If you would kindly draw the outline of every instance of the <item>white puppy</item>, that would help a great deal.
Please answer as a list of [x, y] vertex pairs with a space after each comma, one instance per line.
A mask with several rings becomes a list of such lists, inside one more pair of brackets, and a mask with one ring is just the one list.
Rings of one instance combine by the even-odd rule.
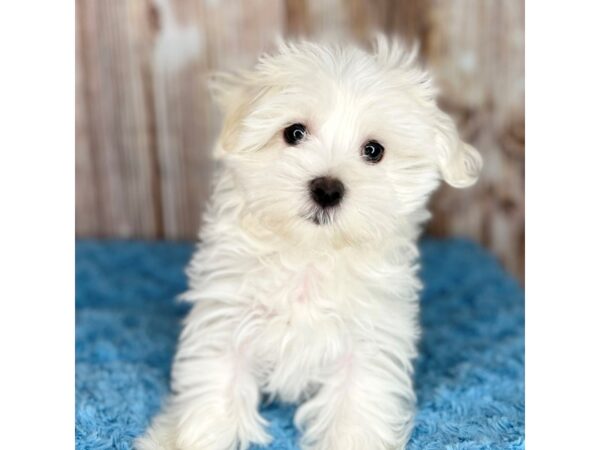
[[435, 105], [435, 90], [429, 76], [415, 63], [416, 51], [405, 52], [399, 43], [379, 36], [371, 52], [355, 46], [320, 45], [307, 42], [280, 44], [278, 54], [263, 56], [253, 70], [214, 79], [213, 90], [226, 118], [216, 149], [221, 165], [212, 200], [205, 215], [200, 245], [189, 266], [189, 290], [183, 298], [194, 304], [184, 324], [172, 370], [172, 396], [146, 434], [136, 442], [137, 449], [220, 450], [246, 449], [251, 443], [268, 444], [267, 423], [258, 412], [261, 394], [287, 402], [301, 402], [294, 420], [303, 433], [301, 445], [304, 449], [337, 450], [403, 449], [410, 435], [415, 399], [411, 378], [419, 330], [418, 321], [417, 236], [427, 216], [426, 201], [442, 179], [454, 187], [467, 187], [476, 181], [482, 161], [475, 149], [461, 141], [452, 120]]

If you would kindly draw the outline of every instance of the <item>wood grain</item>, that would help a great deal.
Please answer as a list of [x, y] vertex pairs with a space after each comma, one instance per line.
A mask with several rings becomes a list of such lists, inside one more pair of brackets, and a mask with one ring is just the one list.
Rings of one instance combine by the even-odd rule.
[[[152, 171], [152, 152], [149, 129], [147, 99], [144, 93], [141, 64], [146, 45], [139, 37], [137, 23], [144, 20], [143, 11], [135, 6], [138, 2], [80, 0], [78, 4], [78, 15], [81, 35], [82, 53], [82, 75], [85, 79], [84, 93], [77, 113], [85, 114], [88, 132], [87, 144], [92, 155], [98, 200], [100, 235], [156, 237], [157, 227], [152, 185], [157, 182]], [[76, 158], [81, 160], [85, 153], [78, 148]]]
[[218, 114], [209, 99], [204, 82], [208, 73], [215, 70], [249, 66], [261, 52], [272, 48], [274, 36], [349, 36], [366, 42], [376, 29], [420, 43], [422, 60], [432, 69], [442, 90], [441, 106], [456, 118], [464, 138], [475, 145], [484, 156], [485, 164], [481, 182], [471, 189], [461, 191], [444, 188], [432, 201], [434, 217], [429, 230], [435, 235], [468, 235], [489, 247], [517, 277], [523, 276], [524, 232], [524, 0], [208, 0], [77, 0], [76, 228], [78, 236], [104, 236], [188, 239], [196, 236], [201, 210], [209, 194], [212, 169], [210, 151], [220, 125]]
[[[82, 41], [82, 20], [76, 20], [76, 124], [75, 130], [76, 154], [76, 230], [79, 235], [88, 236], [95, 236], [100, 234], [102, 230], [100, 219], [102, 215], [98, 201], [99, 191], [95, 171], [94, 154], [91, 150], [88, 121], [87, 120], [85, 94], [85, 78], [83, 62], [83, 55], [84, 47]], [[81, 8], [77, 8], [77, 13], [81, 13]]]

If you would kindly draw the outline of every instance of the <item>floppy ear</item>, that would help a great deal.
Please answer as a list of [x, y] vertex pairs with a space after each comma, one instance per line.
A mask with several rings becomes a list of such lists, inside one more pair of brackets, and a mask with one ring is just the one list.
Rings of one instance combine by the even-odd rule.
[[474, 184], [478, 179], [483, 163], [482, 159], [479, 153], [475, 148], [461, 140], [455, 125], [451, 118], [446, 114], [438, 110], [436, 119], [435, 130], [435, 135], [436, 157], [439, 170], [444, 181], [450, 185], [457, 188], [465, 188]]
[[451, 118], [435, 106], [436, 89], [432, 79], [427, 72], [419, 67], [416, 63], [418, 52], [418, 45], [414, 44], [410, 50], [406, 49], [401, 41], [397, 39], [390, 40], [382, 34], [378, 34], [375, 39], [374, 48], [375, 56], [384, 66], [403, 69], [402, 76], [409, 79], [412, 83], [420, 86], [420, 100], [429, 105], [434, 105], [435, 110], [433, 115], [434, 123], [434, 142], [436, 163], [443, 179], [452, 187], [463, 188], [473, 185], [477, 180], [482, 166], [482, 159], [478, 152], [471, 146], [460, 139], [456, 128]]
[[241, 132], [242, 122], [244, 118], [248, 113], [250, 106], [251, 100], [249, 92], [249, 87], [245, 86], [245, 80], [241, 74], [220, 72], [211, 75], [208, 81], [208, 86], [212, 99], [219, 108], [223, 116], [223, 124], [217, 144], [217, 152], [226, 151], [230, 151], [236, 146]]
[[250, 152], [258, 150], [268, 142], [272, 135], [270, 128], [274, 119], [268, 108], [260, 107], [262, 100], [273, 90], [268, 81], [268, 73], [253, 70], [234, 74], [215, 74], [209, 82], [209, 88], [215, 101], [220, 108], [224, 116], [222, 129], [217, 144], [216, 152], [218, 156], [224, 152]]

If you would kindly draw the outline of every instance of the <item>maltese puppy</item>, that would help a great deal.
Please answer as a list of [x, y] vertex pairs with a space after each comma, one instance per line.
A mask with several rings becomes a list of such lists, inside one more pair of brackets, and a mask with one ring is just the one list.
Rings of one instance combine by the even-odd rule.
[[399, 42], [379, 36], [370, 51], [353, 45], [325, 45], [306, 42], [280, 43], [277, 54], [262, 56], [253, 70], [215, 77], [210, 87], [224, 114], [224, 124], [215, 151], [220, 164], [212, 199], [205, 214], [200, 245], [188, 267], [189, 289], [183, 298], [194, 304], [184, 323], [172, 369], [172, 395], [145, 435], [136, 442], [137, 449], [192, 450], [233, 450], [270, 442], [266, 420], [258, 413], [262, 398], [299, 403], [294, 422], [302, 432], [301, 448], [317, 450], [358, 450], [403, 449], [410, 436], [415, 400], [411, 378], [419, 331], [418, 318], [417, 237], [428, 216], [426, 201], [442, 180], [461, 189], [476, 182], [482, 161], [475, 148], [461, 141], [451, 118], [436, 106], [436, 91], [429, 75], [416, 64], [416, 51], [406, 51]]

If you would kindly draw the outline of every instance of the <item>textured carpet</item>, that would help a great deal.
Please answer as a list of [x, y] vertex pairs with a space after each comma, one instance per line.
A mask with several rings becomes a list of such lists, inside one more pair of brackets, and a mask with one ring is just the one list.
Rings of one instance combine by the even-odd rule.
[[[521, 288], [486, 251], [466, 240], [426, 241], [422, 242], [422, 276], [426, 287], [422, 295], [422, 312], [423, 336], [416, 376], [419, 411], [409, 450], [445, 449], [462, 450], [524, 449], [524, 296]], [[78, 241], [76, 251], [76, 449], [130, 449], [134, 438], [142, 432], [168, 392], [169, 368], [180, 324], [187, 306], [175, 303], [174, 297], [185, 289], [183, 269], [193, 250], [192, 244], [110, 241]], [[296, 449], [297, 434], [292, 425], [293, 408], [274, 405], [264, 409], [263, 414], [270, 422], [270, 432], [275, 439], [269, 449]]]

